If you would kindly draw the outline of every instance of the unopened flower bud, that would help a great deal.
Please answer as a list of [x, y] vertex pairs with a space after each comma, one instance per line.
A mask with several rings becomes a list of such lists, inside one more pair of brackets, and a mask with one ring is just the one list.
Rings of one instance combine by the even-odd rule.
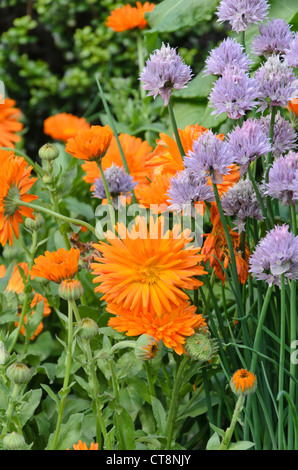
[[43, 226], [45, 222], [45, 221], [43, 217], [40, 213], [37, 213], [33, 215], [35, 215], [35, 219], [29, 218], [29, 217], [25, 219], [24, 223], [27, 229], [28, 228], [30, 230], [37, 230]]
[[218, 348], [217, 343], [215, 339], [210, 338], [210, 333], [202, 331], [203, 332], [198, 332], [191, 336], [186, 338], [184, 346], [186, 353], [191, 357], [201, 362], [206, 362], [210, 360], [213, 355], [214, 355]]
[[47, 173], [43, 175], [42, 180], [45, 184], [51, 184], [53, 181], [53, 176], [49, 174], [47, 174]]
[[3, 441], [4, 447], [8, 450], [19, 450], [24, 446], [25, 442], [24, 437], [16, 432], [14, 430], [13, 432], [4, 436]]
[[97, 324], [93, 319], [86, 317], [87, 318], [83, 318], [77, 323], [76, 330], [77, 333], [82, 339], [89, 340], [95, 336], [98, 332], [99, 329]]
[[54, 160], [59, 157], [59, 149], [54, 145], [50, 143], [46, 143], [39, 149], [38, 153], [41, 159], [49, 161]]
[[156, 355], [159, 349], [159, 343], [155, 338], [151, 336], [146, 334], [142, 334], [138, 339], [136, 342], [135, 349], [135, 354], [137, 358], [143, 361], [149, 360], [154, 358]]
[[230, 385], [231, 389], [237, 396], [241, 395], [245, 396], [255, 392], [257, 385], [257, 379], [255, 375], [251, 372], [244, 369], [238, 369], [234, 374], [230, 381]]
[[21, 363], [13, 363], [7, 368], [6, 373], [7, 376], [13, 383], [18, 384], [29, 382], [32, 376], [32, 372], [25, 364]]
[[79, 280], [71, 279], [64, 279], [66, 280], [62, 280], [59, 286], [58, 291], [58, 295], [62, 298], [69, 301], [76, 300], [82, 297], [82, 296], [84, 292], [83, 287], [80, 281]]

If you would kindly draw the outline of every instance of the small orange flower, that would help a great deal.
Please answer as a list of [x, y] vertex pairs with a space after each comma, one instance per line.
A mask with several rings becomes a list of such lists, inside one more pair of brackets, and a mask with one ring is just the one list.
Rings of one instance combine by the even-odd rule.
[[4, 246], [8, 241], [11, 246], [13, 242], [13, 233], [18, 239], [19, 235], [19, 224], [23, 221], [22, 216], [28, 217], [34, 219], [33, 210], [22, 206], [18, 206], [15, 200], [20, 199], [25, 202], [31, 202], [39, 197], [28, 193], [37, 178], [31, 178], [32, 167], [27, 165], [27, 163], [23, 157], [16, 157], [13, 153], [2, 151], [0, 154], [0, 179], [1, 183], [0, 192], [0, 243]]
[[111, 13], [107, 20], [106, 25], [111, 28], [116, 32], [120, 32], [137, 28], [139, 29], [143, 29], [149, 24], [145, 18], [145, 13], [154, 10], [155, 5], [146, 1], [143, 6], [139, 1], [136, 3], [136, 7], [132, 7], [131, 5], [125, 5], [122, 7], [114, 9]]
[[236, 371], [231, 379], [230, 384], [232, 390], [235, 394], [240, 395], [247, 395], [254, 392], [256, 390], [257, 384], [257, 379], [255, 375], [251, 372], [246, 370], [247, 369], [240, 369]]
[[167, 193], [170, 186], [170, 181], [173, 175], [161, 173], [154, 175], [152, 182], [148, 185], [149, 184], [140, 185], [138, 192], [138, 200], [144, 207], [149, 208], [154, 204], [158, 205], [157, 209], [151, 207], [152, 213], [162, 213], [167, 212], [170, 204], [168, 201], [168, 197]]
[[70, 154], [76, 158], [89, 161], [98, 160], [102, 159], [106, 153], [108, 149], [112, 139], [113, 135], [112, 131], [108, 125], [104, 126], [91, 126], [90, 129], [84, 130], [79, 131], [77, 135], [67, 140], [66, 146], [65, 150]]
[[[80, 440], [79, 439], [78, 444], [73, 444], [73, 450], [98, 450], [98, 443], [94, 443], [92, 442], [89, 449], [88, 448], [86, 443], [84, 441], [84, 443]], [[68, 448], [67, 450], [69, 450]]]
[[108, 304], [107, 311], [115, 315], [117, 315], [109, 320], [108, 325], [120, 332], [126, 332], [126, 336], [136, 336], [145, 334], [153, 337], [158, 341], [162, 340], [165, 346], [175, 351], [179, 355], [185, 353], [184, 346], [185, 338], [193, 335], [196, 329], [207, 325], [202, 315], [196, 313], [196, 307], [185, 301], [183, 303], [169, 310], [164, 309], [161, 315], [157, 315], [154, 311], [145, 311], [140, 310], [134, 314], [129, 309], [125, 309], [114, 304]]
[[60, 140], [66, 142], [68, 139], [76, 137], [79, 131], [84, 130], [90, 129], [90, 125], [84, 117], [80, 118], [72, 114], [68, 113], [60, 113], [53, 116], [48, 117], [44, 122], [44, 133], [51, 136], [55, 140]]
[[[15, 101], [9, 98], [6, 98], [3, 104], [0, 104], [0, 147], [14, 147], [16, 142], [20, 142], [21, 138], [17, 133], [23, 129], [23, 124], [19, 120], [21, 116], [21, 112], [20, 109], [14, 107], [16, 103]], [[0, 99], [2, 99], [1, 95]]]
[[[35, 331], [30, 338], [31, 342], [32, 341], [42, 332], [44, 327], [43, 322], [40, 322]], [[23, 322], [23, 323], [20, 329], [20, 333], [24, 336], [26, 335], [26, 331], [24, 325], [25, 324], [26, 326], [27, 322], [27, 316], [25, 315]], [[15, 322], [15, 326], [18, 327], [19, 323], [20, 322]], [[33, 316], [34, 312], [33, 313], [32, 311], [31, 316]]]
[[293, 98], [289, 103], [288, 107], [287, 108], [290, 112], [290, 110], [295, 114], [298, 116], [298, 98]]
[[200, 263], [203, 258], [198, 247], [189, 246], [191, 241], [189, 229], [181, 233], [179, 225], [175, 225], [173, 230], [165, 230], [165, 220], [163, 216], [158, 217], [156, 221], [151, 216], [148, 229], [146, 218], [138, 216], [130, 230], [123, 224], [116, 224], [118, 236], [108, 231], [105, 235], [109, 243], [103, 242], [94, 245], [95, 250], [101, 253], [102, 257], [94, 257], [96, 262], [91, 264], [95, 277], [92, 282], [100, 284], [94, 290], [104, 294], [103, 298], [109, 303], [113, 303], [136, 314], [140, 311], [155, 313], [160, 316], [164, 311], [169, 311], [189, 298], [183, 289], [195, 289], [203, 284], [196, 277], [206, 273]]
[[45, 251], [44, 255], [41, 255], [34, 260], [34, 264], [29, 274], [33, 277], [39, 277], [44, 278], [57, 283], [60, 283], [62, 280], [72, 278], [76, 274], [78, 267], [78, 263], [80, 252], [78, 249], [72, 248], [70, 250], [66, 250], [63, 248], [61, 248], [54, 252]]

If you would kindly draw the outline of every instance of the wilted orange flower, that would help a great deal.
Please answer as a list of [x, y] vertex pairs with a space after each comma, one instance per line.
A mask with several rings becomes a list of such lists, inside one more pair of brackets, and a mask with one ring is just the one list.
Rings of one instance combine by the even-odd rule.
[[240, 369], [236, 371], [231, 379], [230, 384], [232, 391], [238, 395], [247, 395], [254, 392], [256, 389], [257, 383], [257, 379], [255, 375], [251, 372], [246, 370], [247, 369]]
[[[92, 442], [89, 449], [88, 448], [86, 443], [84, 441], [84, 443], [80, 440], [79, 439], [78, 444], [73, 444], [73, 450], [98, 450], [98, 443], [94, 443]], [[68, 448], [67, 450], [69, 450]]]
[[102, 257], [94, 257], [95, 262], [90, 265], [95, 277], [92, 282], [100, 284], [94, 291], [104, 293], [103, 298], [109, 303], [113, 303], [136, 314], [141, 311], [154, 313], [159, 317], [165, 310], [169, 311], [189, 298], [183, 289], [194, 289], [203, 284], [195, 277], [206, 273], [200, 263], [203, 258], [198, 247], [188, 246], [191, 241], [189, 229], [180, 234], [180, 226], [175, 225], [173, 230], [165, 230], [165, 220], [163, 216], [158, 217], [156, 221], [151, 216], [148, 229], [145, 217], [137, 216], [134, 224], [129, 230], [124, 224], [116, 224], [117, 236], [109, 230], [106, 234], [106, 240], [110, 243], [102, 242], [93, 245], [95, 249], [102, 254]]
[[205, 320], [201, 314], [196, 314], [196, 306], [190, 305], [189, 301], [183, 301], [181, 304], [170, 309], [164, 309], [160, 315], [157, 315], [156, 312], [150, 310], [145, 312], [141, 310], [134, 314], [128, 309], [124, 309], [120, 305], [108, 304], [107, 308], [107, 312], [117, 315], [109, 320], [108, 325], [120, 332], [126, 332], [126, 336], [136, 336], [144, 334], [152, 336], [158, 341], [162, 340], [165, 346], [173, 350], [180, 355], [185, 352], [184, 347], [185, 338], [193, 335], [198, 328], [202, 326], [207, 326]]
[[112, 131], [108, 125], [104, 126], [95, 125], [90, 127], [89, 129], [79, 131], [77, 135], [67, 140], [66, 146], [65, 150], [70, 154], [76, 158], [89, 161], [98, 160], [102, 159], [106, 153], [108, 149], [112, 139], [113, 135]]
[[[148, 143], [148, 142], [136, 137], [124, 133], [119, 135], [119, 140], [128, 165], [129, 171], [135, 182], [139, 183], [135, 190], [137, 193], [139, 184], [149, 184], [148, 176], [150, 180], [151, 170], [145, 168], [146, 164], [149, 159], [152, 148]], [[106, 154], [102, 160], [102, 164], [103, 170], [105, 170], [114, 164], [122, 168], [123, 164], [116, 139], [113, 137]], [[85, 162], [82, 167], [86, 174], [83, 178], [86, 182], [91, 184], [91, 191], [94, 191], [94, 183], [95, 179], [100, 177], [100, 172], [96, 162]]]
[[0, 243], [4, 246], [8, 241], [11, 246], [13, 242], [13, 232], [18, 239], [19, 235], [19, 224], [23, 221], [22, 216], [34, 218], [32, 209], [17, 205], [14, 199], [20, 199], [25, 202], [31, 202], [39, 197], [28, 193], [37, 178], [31, 178], [32, 167], [27, 165], [27, 163], [23, 157], [16, 157], [13, 153], [2, 151], [0, 154], [0, 179], [1, 183], [0, 190]]
[[290, 112], [290, 110], [298, 116], [298, 98], [293, 98], [289, 103], [288, 107], [287, 108]]
[[90, 125], [84, 117], [80, 118], [70, 113], [60, 113], [53, 116], [48, 117], [44, 122], [44, 133], [51, 136], [54, 140], [60, 140], [65, 142], [69, 139], [77, 136], [78, 132], [82, 130], [86, 130], [90, 129]]
[[45, 251], [44, 255], [39, 256], [34, 260], [34, 264], [29, 274], [33, 277], [39, 277], [47, 279], [54, 282], [59, 283], [65, 279], [72, 278], [76, 274], [78, 267], [78, 262], [80, 254], [79, 250], [75, 248], [71, 248], [70, 250], [66, 250], [63, 247], [54, 252]]
[[[16, 103], [15, 101], [9, 98], [6, 98], [3, 104], [0, 104], [0, 147], [14, 147], [16, 142], [20, 142], [21, 138], [17, 133], [23, 129], [23, 124], [19, 120], [21, 116], [21, 112], [20, 109], [14, 107]], [[2, 101], [2, 97], [0, 94], [0, 98]]]
[[[225, 283], [226, 276], [218, 259], [222, 262], [226, 270], [230, 262], [230, 254], [224, 230], [219, 217], [217, 214], [216, 206], [213, 206], [214, 212], [214, 222], [212, 230], [206, 237], [205, 241], [202, 248], [202, 252], [205, 256], [205, 263], [208, 259], [210, 264], [214, 269], [215, 273], [224, 285]], [[248, 260], [250, 256], [250, 252], [246, 241], [245, 246], [245, 259], [242, 258], [242, 254], [240, 244], [241, 237], [238, 233], [229, 229], [229, 231], [234, 249], [237, 271], [239, 280], [243, 285], [246, 281], [248, 276]]]
[[107, 20], [106, 25], [114, 30], [114, 31], [119, 32], [137, 28], [139, 29], [143, 29], [149, 24], [145, 18], [145, 13], [154, 10], [155, 5], [149, 2], [145, 2], [143, 6], [140, 2], [136, 2], [136, 7], [132, 7], [131, 5], [125, 5], [122, 7], [114, 9], [111, 13]]

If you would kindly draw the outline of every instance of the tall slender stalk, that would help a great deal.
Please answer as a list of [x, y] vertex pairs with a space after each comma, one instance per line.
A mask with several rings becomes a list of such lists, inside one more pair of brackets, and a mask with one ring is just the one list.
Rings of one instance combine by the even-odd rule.
[[[291, 280], [291, 285], [290, 314], [290, 345], [295, 344], [296, 339], [297, 323], [297, 312], [296, 308], [297, 304], [296, 291], [296, 282]], [[289, 412], [288, 423], [288, 450], [294, 450], [294, 421], [293, 412], [290, 406]], [[294, 379], [290, 379], [289, 388], [289, 395], [293, 403], [295, 403], [296, 387]], [[295, 378], [297, 374], [297, 364], [294, 363], [294, 361], [290, 361], [290, 374]]]
[[284, 409], [283, 407], [284, 403], [283, 396], [282, 392], [284, 387], [284, 375], [285, 353], [285, 325], [286, 321], [285, 302], [286, 302], [285, 295], [285, 274], [281, 274], [281, 278], [280, 317], [280, 348], [279, 365], [278, 388], [279, 397], [278, 408], [278, 449], [283, 451], [284, 447], [284, 441], [283, 437], [284, 431]]
[[170, 98], [168, 105], [168, 109], [171, 123], [172, 127], [178, 147], [182, 160], [185, 156], [185, 153], [180, 137], [176, 121], [174, 113], [171, 99]]
[[244, 403], [245, 397], [244, 395], [240, 395], [237, 400], [236, 404], [230, 425], [226, 431], [222, 441], [220, 445], [219, 450], [228, 450], [229, 445], [236, 425], [242, 408]]

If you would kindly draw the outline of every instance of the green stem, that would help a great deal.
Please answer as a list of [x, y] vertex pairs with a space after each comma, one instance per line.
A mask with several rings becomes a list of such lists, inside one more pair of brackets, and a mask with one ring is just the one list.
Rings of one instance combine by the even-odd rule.
[[[62, 226], [61, 219], [57, 217], [56, 218], [59, 228], [61, 234], [62, 234], [67, 251], [68, 250], [69, 250], [71, 246], [70, 241], [67, 235]], [[50, 192], [51, 201], [53, 206], [54, 212], [61, 215], [57, 199], [55, 192]]]
[[184, 368], [189, 359], [189, 357], [185, 355], [180, 363], [178, 370], [175, 377], [173, 390], [167, 420], [165, 431], [165, 436], [167, 437], [166, 450], [171, 450], [171, 445], [173, 430], [175, 422], [178, 406], [178, 396], [181, 385], [181, 380]]
[[245, 39], [245, 31], [241, 31], [240, 36], [241, 44], [242, 44], [244, 48], [246, 48]]
[[66, 399], [69, 392], [68, 390], [72, 360], [72, 355], [73, 333], [73, 301], [68, 301], [68, 335], [66, 355], [66, 364], [63, 385], [62, 389], [59, 391], [62, 396], [58, 408], [58, 416], [54, 438], [52, 450], [55, 450], [57, 446], [62, 423], [65, 405]]
[[92, 226], [88, 223], [84, 221], [62, 215], [44, 207], [36, 205], [37, 204], [28, 203], [21, 200], [17, 200], [14, 202], [18, 205], [31, 208], [35, 211], [40, 212], [44, 212], [44, 213], [53, 217], [58, 218], [67, 222], [71, 224], [78, 225], [82, 225], [87, 228], [94, 234], [96, 234], [94, 227]]
[[291, 199], [290, 203], [290, 207], [291, 221], [291, 229], [294, 235], [296, 236], [297, 234], [297, 228], [296, 215], [296, 211], [294, 202]]
[[154, 384], [152, 377], [151, 368], [149, 363], [148, 362], [150, 361], [144, 361], [144, 367], [146, 371], [147, 378], [150, 395], [156, 397], [156, 394]]
[[[143, 69], [145, 64], [144, 63], [143, 46], [143, 42], [142, 31], [137, 31], [137, 49], [138, 57], [139, 75], [140, 75]], [[141, 99], [144, 99], [145, 97], [145, 91], [142, 86], [140, 81], [140, 91]]]
[[[114, 366], [113, 360], [109, 360], [111, 374], [112, 382], [112, 386], [115, 399], [117, 406], [119, 403], [119, 395], [118, 384]], [[121, 450], [128, 450], [126, 449], [125, 448], [125, 442], [124, 431], [119, 414], [116, 411], [115, 416], [115, 417], [119, 438], [119, 446]]]
[[269, 214], [270, 218], [270, 224], [267, 215], [267, 211], [265, 207], [264, 202], [257, 185], [250, 165], [248, 167], [248, 173], [255, 192], [265, 221], [268, 230], [270, 230], [271, 229], [273, 225], [272, 214]]
[[176, 121], [172, 105], [171, 99], [170, 98], [168, 105], [168, 109], [171, 123], [174, 134], [182, 160], [185, 156], [185, 151], [184, 151], [182, 143], [180, 137]]
[[227, 450], [231, 439], [241, 411], [242, 407], [244, 403], [245, 397], [244, 395], [240, 395], [237, 400], [236, 404], [232, 418], [231, 423], [228, 429], [227, 429], [219, 448], [219, 450]]
[[283, 391], [284, 383], [284, 375], [285, 353], [285, 325], [286, 321], [285, 304], [286, 301], [285, 296], [285, 277], [284, 272], [281, 276], [281, 280], [280, 317], [280, 346], [279, 369], [279, 376], [278, 383], [279, 381], [278, 391], [280, 395], [278, 405], [278, 449], [283, 450], [284, 446], [283, 437], [284, 429], [284, 425], [283, 394], [280, 393]]
[[[297, 304], [296, 293], [296, 282], [291, 280], [291, 286], [290, 315], [290, 345], [295, 344], [296, 339], [297, 319], [296, 302]], [[294, 419], [293, 414], [291, 406], [289, 410], [288, 427], [288, 450], [294, 450]], [[289, 388], [289, 394], [292, 401], [294, 403], [296, 402], [295, 398], [296, 392], [296, 388], [294, 379], [290, 379]], [[295, 378], [297, 373], [297, 366], [293, 360], [290, 363], [290, 374]]]
[[12, 393], [10, 399], [9, 398], [9, 403], [6, 414], [6, 421], [4, 427], [3, 425], [2, 435], [5, 435], [10, 428], [10, 424], [14, 410], [15, 404], [16, 399], [19, 391], [20, 385], [16, 383], [15, 383], [13, 387]]

